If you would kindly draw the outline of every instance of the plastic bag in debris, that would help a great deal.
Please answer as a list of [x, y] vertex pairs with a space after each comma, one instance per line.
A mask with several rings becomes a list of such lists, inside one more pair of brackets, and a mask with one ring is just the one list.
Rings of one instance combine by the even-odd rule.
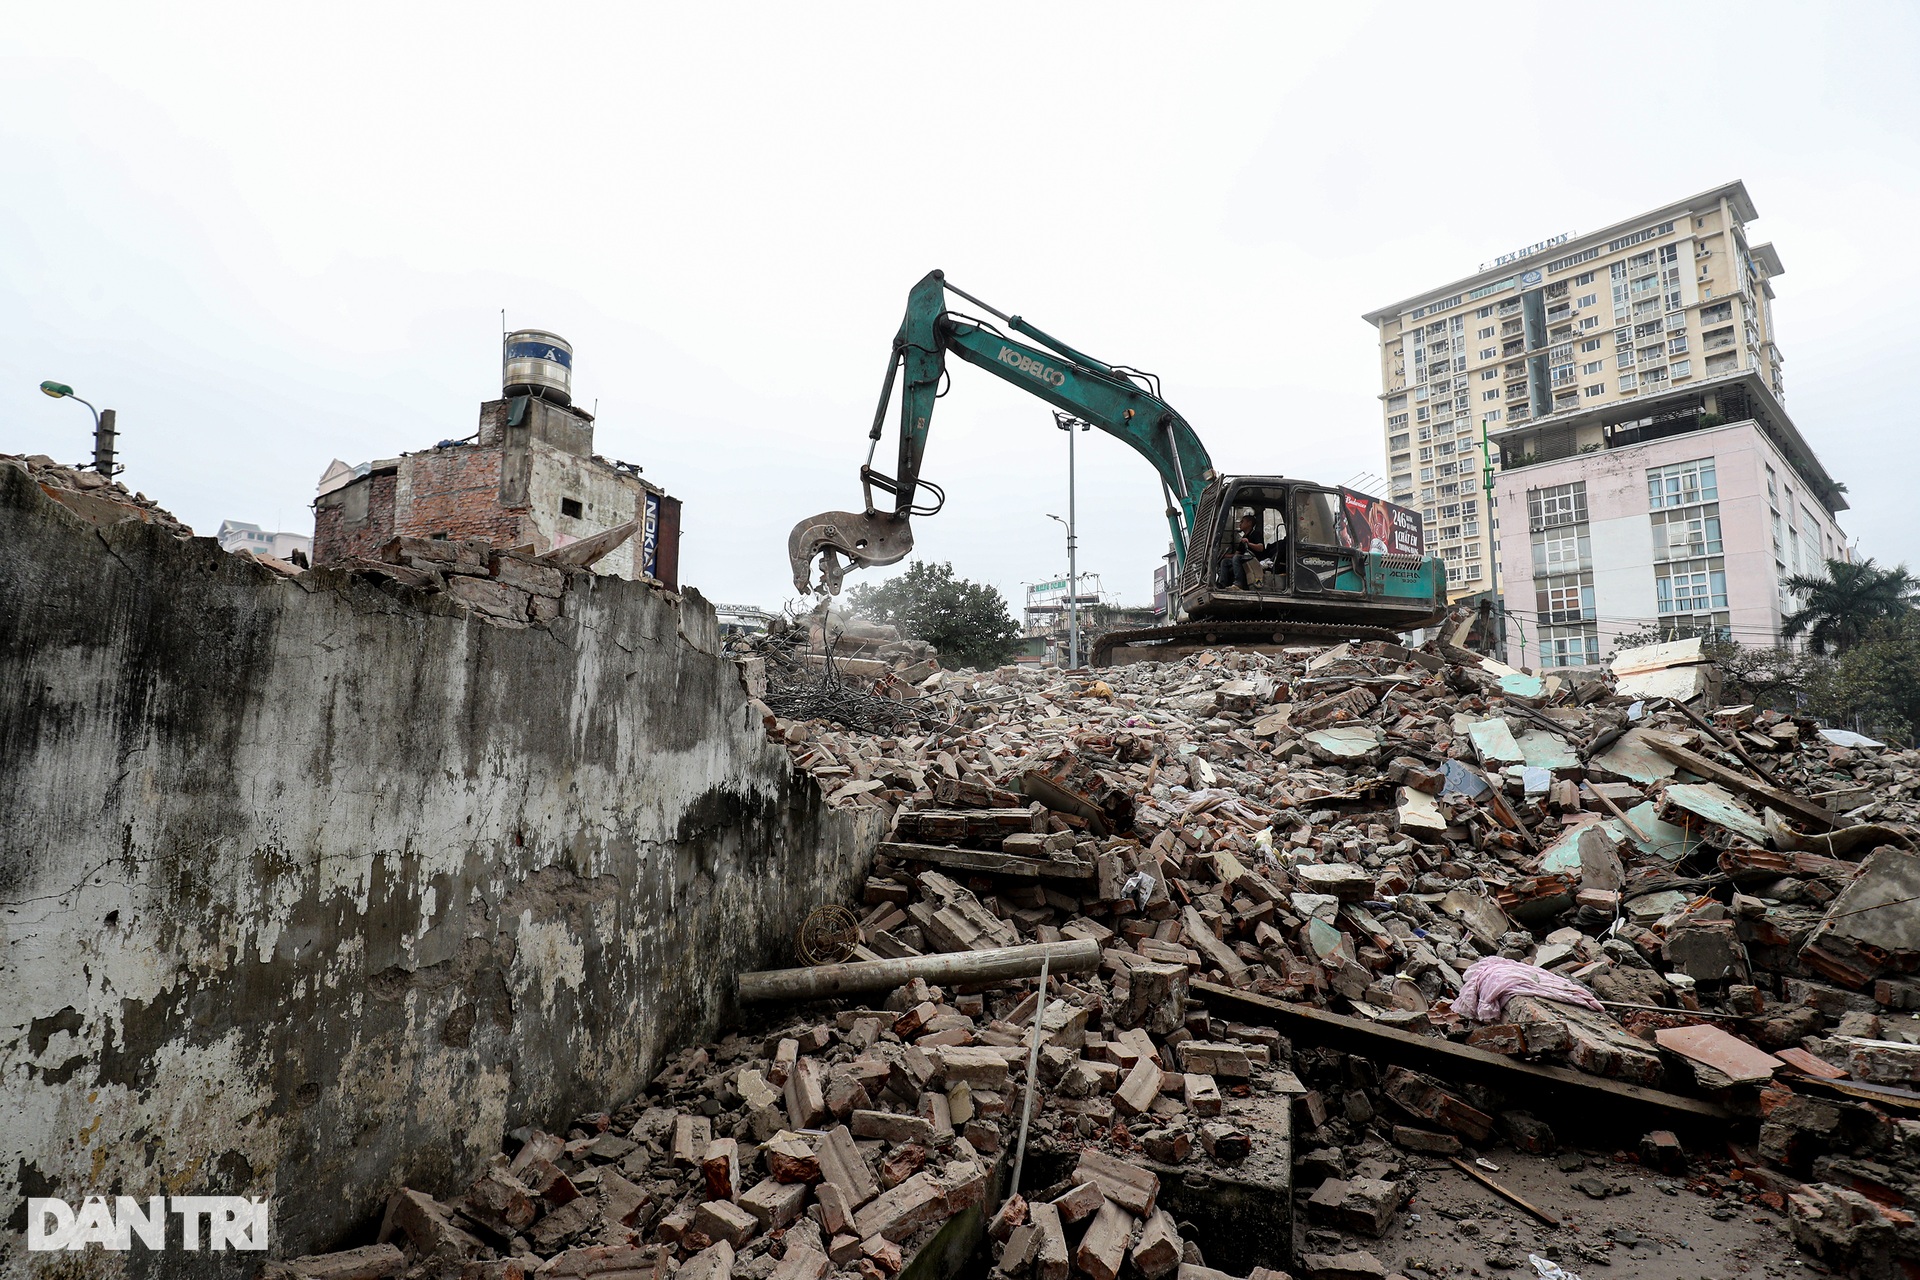
[[1137, 910], [1144, 912], [1156, 887], [1156, 880], [1145, 871], [1135, 871], [1122, 886], [1122, 894], [1134, 902]]
[[1577, 1274], [1566, 1271], [1556, 1263], [1537, 1255], [1529, 1254], [1528, 1259], [1535, 1269], [1541, 1280], [1582, 1280]]

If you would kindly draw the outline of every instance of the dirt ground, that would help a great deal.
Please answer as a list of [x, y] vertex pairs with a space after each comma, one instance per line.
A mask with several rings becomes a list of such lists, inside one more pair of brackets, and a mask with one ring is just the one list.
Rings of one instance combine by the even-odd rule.
[[1404, 1164], [1400, 1175], [1416, 1189], [1381, 1239], [1330, 1230], [1308, 1220], [1304, 1204], [1297, 1220], [1297, 1252], [1304, 1254], [1365, 1250], [1411, 1280], [1464, 1276], [1537, 1280], [1528, 1253], [1547, 1258], [1586, 1280], [1600, 1274], [1644, 1280], [1733, 1280], [1737, 1277], [1791, 1278], [1831, 1274], [1827, 1268], [1793, 1249], [1784, 1213], [1744, 1200], [1752, 1191], [1695, 1163], [1685, 1176], [1672, 1177], [1616, 1160], [1615, 1154], [1565, 1151], [1556, 1156], [1532, 1156], [1499, 1149], [1486, 1157], [1499, 1168], [1488, 1176], [1561, 1221], [1552, 1228], [1476, 1182], [1444, 1160], [1384, 1150], [1383, 1154]]

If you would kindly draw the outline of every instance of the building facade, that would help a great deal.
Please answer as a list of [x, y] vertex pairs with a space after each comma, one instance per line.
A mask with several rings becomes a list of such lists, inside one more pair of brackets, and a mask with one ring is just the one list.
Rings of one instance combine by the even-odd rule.
[[[1782, 618], [1797, 606], [1784, 582], [1798, 573], [1819, 574], [1825, 560], [1846, 558], [1845, 538], [1835, 520], [1830, 478], [1757, 410], [1740, 420], [1711, 424], [1720, 415], [1703, 412], [1673, 421], [1673, 430], [1648, 434], [1615, 431], [1610, 442], [1544, 457], [1545, 445], [1518, 429], [1499, 441], [1512, 463], [1495, 478], [1508, 660], [1529, 668], [1597, 664], [1609, 657], [1619, 636], [1655, 625], [1667, 637], [1715, 633], [1755, 647], [1777, 644]], [[1724, 387], [1716, 402], [1732, 401]]]
[[1430, 548], [1445, 560], [1452, 596], [1496, 588], [1498, 536], [1490, 507], [1492, 477], [1507, 450], [1495, 441], [1522, 427], [1542, 428], [1539, 439], [1558, 438], [1597, 409], [1688, 394], [1735, 376], [1758, 381], [1776, 405], [1783, 394], [1782, 358], [1774, 337], [1772, 280], [1784, 271], [1771, 244], [1750, 245], [1746, 226], [1758, 216], [1742, 182], [1733, 182], [1582, 236], [1560, 235], [1497, 257], [1472, 275], [1371, 313], [1379, 344], [1383, 436], [1392, 501], [1422, 510]]
[[443, 442], [433, 448], [344, 470], [331, 467], [315, 502], [315, 564], [372, 556], [393, 537], [484, 538], [498, 547], [531, 546], [537, 555], [634, 519], [641, 531], [595, 564], [596, 571], [626, 578], [650, 577], [678, 587], [679, 502], [643, 478], [632, 464], [610, 461], [593, 454], [593, 418], [585, 411], [533, 395], [512, 395], [481, 405], [478, 432], [467, 440]]
[[288, 532], [268, 532], [256, 524], [227, 520], [221, 524], [215, 539], [223, 550], [276, 558], [285, 561], [291, 561], [295, 551], [304, 557], [312, 554], [312, 539], [304, 534]]

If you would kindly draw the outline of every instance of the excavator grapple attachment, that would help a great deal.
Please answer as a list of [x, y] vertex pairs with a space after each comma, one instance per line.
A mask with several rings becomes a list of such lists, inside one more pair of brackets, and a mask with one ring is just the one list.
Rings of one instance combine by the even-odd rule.
[[[839, 594], [844, 574], [849, 570], [897, 563], [911, 553], [913, 542], [908, 516], [869, 511], [862, 513], [831, 511], [800, 521], [789, 537], [789, 556], [795, 587], [802, 593]], [[817, 556], [820, 563], [820, 582], [812, 582], [812, 565]]]

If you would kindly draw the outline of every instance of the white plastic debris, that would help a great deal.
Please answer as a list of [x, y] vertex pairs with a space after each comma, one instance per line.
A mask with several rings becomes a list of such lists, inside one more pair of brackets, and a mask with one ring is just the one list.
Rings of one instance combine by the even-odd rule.
[[1535, 1269], [1541, 1280], [1582, 1280], [1578, 1275], [1567, 1271], [1552, 1261], [1530, 1253], [1528, 1259]]

